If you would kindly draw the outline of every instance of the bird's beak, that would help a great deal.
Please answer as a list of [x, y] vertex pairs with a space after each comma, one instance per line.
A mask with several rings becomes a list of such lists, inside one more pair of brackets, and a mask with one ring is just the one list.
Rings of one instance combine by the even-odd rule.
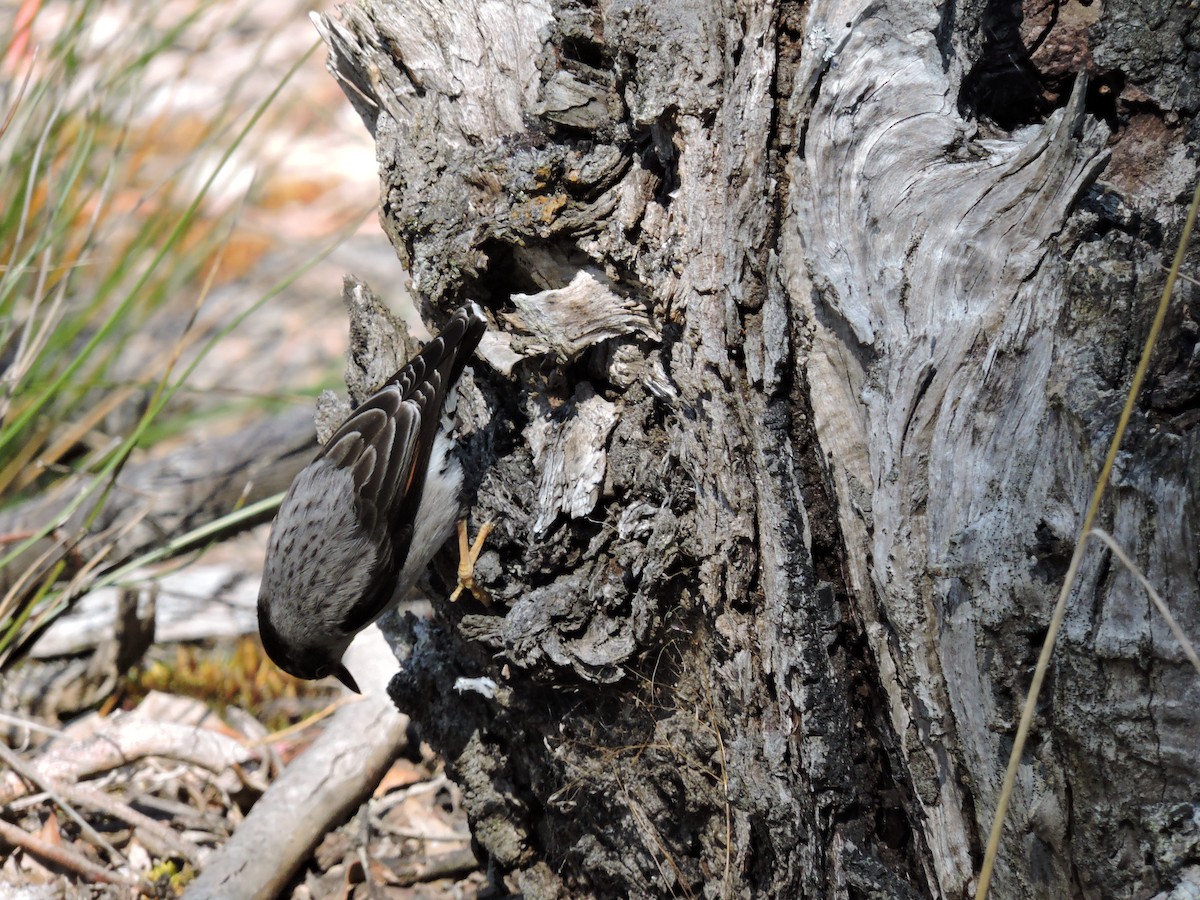
[[360, 690], [351, 674], [344, 665], [339, 663], [335, 668], [332, 673], [343, 685], [355, 693], [361, 694]]

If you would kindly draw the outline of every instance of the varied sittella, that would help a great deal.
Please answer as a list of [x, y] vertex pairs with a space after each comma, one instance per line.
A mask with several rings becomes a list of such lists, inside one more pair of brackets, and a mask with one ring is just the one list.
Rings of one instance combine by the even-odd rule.
[[443, 405], [484, 333], [487, 323], [480, 308], [472, 302], [454, 313], [444, 330], [347, 418], [311, 463], [295, 477], [273, 525], [258, 601], [259, 628], [265, 651], [280, 668], [299, 678], [312, 679], [333, 675], [354, 692], [357, 686], [341, 659], [352, 638], [407, 595], [435, 553], [453, 532], [460, 508], [461, 468], [452, 455], [450, 440], [440, 429]]

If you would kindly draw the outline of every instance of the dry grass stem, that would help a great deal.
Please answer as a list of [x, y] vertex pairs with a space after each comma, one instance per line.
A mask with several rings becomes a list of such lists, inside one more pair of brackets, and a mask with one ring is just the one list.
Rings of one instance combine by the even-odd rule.
[[1165, 284], [1121, 413], [1075, 543], [1074, 551], [1053, 611], [1013, 742], [976, 889], [975, 900], [984, 900], [987, 896], [1009, 803], [1043, 683], [1048, 669], [1057, 635], [1065, 618], [1067, 602], [1075, 585], [1087, 542], [1100, 508], [1118, 452], [1147, 372], [1151, 356], [1165, 321], [1176, 278], [1181, 269], [1200, 207], [1200, 182], [1197, 182], [1172, 267]]
[[1142, 586], [1163, 618], [1194, 668], [1200, 673], [1200, 657], [1164, 601], [1139, 568], [1107, 532], [1097, 527], [1092, 529], [1090, 533], [1104, 542], [1127, 569]]

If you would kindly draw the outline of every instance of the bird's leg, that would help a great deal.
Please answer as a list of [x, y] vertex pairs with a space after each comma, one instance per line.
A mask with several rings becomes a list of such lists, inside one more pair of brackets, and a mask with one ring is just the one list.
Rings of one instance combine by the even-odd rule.
[[481, 603], [486, 606], [491, 606], [491, 597], [484, 587], [476, 583], [474, 576], [474, 566], [482, 551], [485, 540], [494, 527], [490, 521], [481, 526], [473, 543], [468, 543], [467, 521], [464, 519], [459, 521], [457, 527], [460, 558], [458, 566], [458, 583], [450, 598], [450, 602], [456, 601], [463, 591], [467, 590]]

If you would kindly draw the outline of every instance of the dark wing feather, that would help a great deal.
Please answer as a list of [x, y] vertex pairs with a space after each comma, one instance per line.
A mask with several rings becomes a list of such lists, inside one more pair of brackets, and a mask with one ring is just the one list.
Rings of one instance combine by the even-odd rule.
[[356, 496], [370, 498], [380, 509], [391, 510], [406, 471], [410, 467], [412, 450], [416, 443], [421, 423], [421, 411], [412, 404], [404, 402], [396, 384], [389, 382], [354, 411], [330, 440], [322, 454], [337, 466], [351, 468]]
[[425, 483], [429, 460], [447, 393], [457, 381], [487, 326], [477, 307], [471, 305], [456, 311], [444, 330], [348, 417], [319, 454], [338, 466], [351, 468], [355, 493], [355, 503], [362, 525], [373, 533], [386, 520], [390, 565], [373, 574], [371, 587], [346, 615], [347, 630], [362, 628], [380, 614], [390, 598], [391, 587], [406, 558]]
[[[473, 303], [458, 310], [441, 333], [426, 346], [410, 366], [396, 374], [406, 391], [406, 397], [416, 402], [422, 410], [417, 447], [405, 478], [405, 490], [392, 510], [393, 529], [411, 528], [420, 503], [433, 444], [440, 425], [441, 413], [449, 390], [456, 384], [485, 331], [486, 323], [478, 308]], [[410, 383], [404, 376], [417, 376]]]

